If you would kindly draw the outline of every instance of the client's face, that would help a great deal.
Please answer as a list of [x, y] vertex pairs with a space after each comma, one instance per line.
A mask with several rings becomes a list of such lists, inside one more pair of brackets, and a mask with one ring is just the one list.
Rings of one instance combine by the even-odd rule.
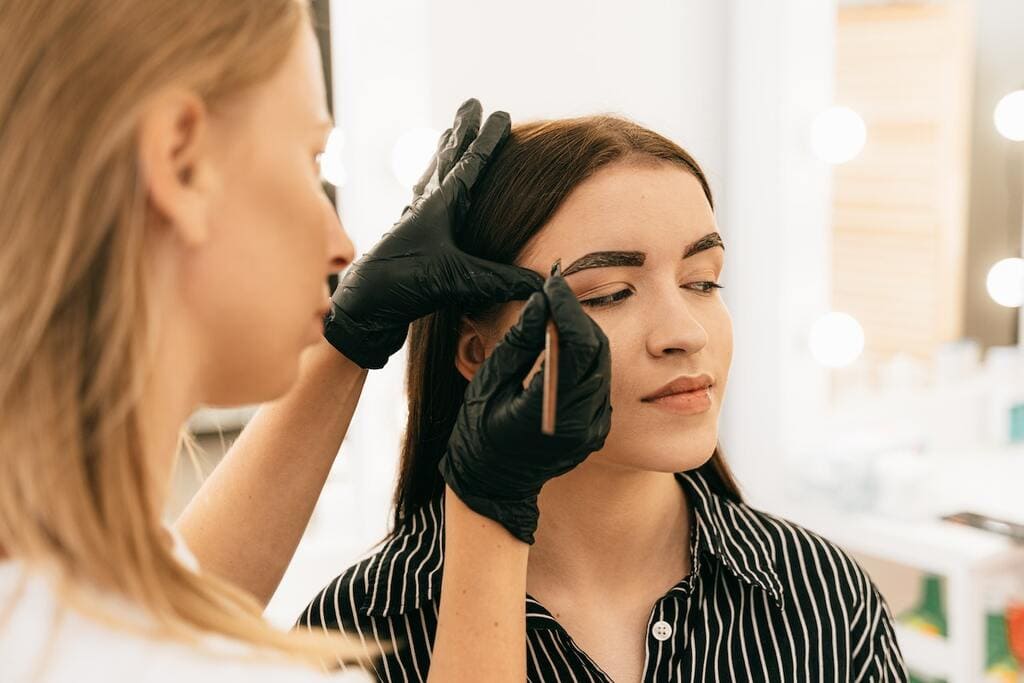
[[[665, 163], [646, 165], [613, 165], [601, 170], [574, 190], [550, 221], [528, 244], [518, 264], [546, 276], [555, 260], [560, 258], [565, 278], [587, 311], [608, 336], [612, 357], [612, 428], [603, 450], [588, 462], [659, 471], [680, 471], [696, 468], [710, 458], [717, 444], [719, 415], [724, 396], [733, 347], [731, 319], [717, 287], [722, 272], [724, 253], [713, 213], [697, 179], [683, 168]], [[498, 321], [501, 335], [514, 323], [523, 304], [507, 304]]]

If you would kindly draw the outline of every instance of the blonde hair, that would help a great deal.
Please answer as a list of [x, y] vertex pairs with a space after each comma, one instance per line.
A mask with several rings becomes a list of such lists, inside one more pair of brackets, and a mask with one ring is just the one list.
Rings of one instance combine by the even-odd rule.
[[211, 575], [193, 573], [175, 559], [152, 490], [162, 476], [143, 453], [145, 425], [139, 415], [154, 331], [148, 325], [143, 258], [147, 203], [136, 160], [137, 128], [142, 104], [161, 89], [173, 85], [190, 87], [211, 106], [271, 76], [290, 50], [309, 11], [297, 0], [65, 0], [56, 2], [0, 2], [0, 238], [0, 424], [0, 551], [53, 578], [63, 598], [76, 607], [91, 604], [87, 596], [96, 589], [121, 595], [154, 617], [157, 635], [198, 644], [205, 634], [222, 635], [255, 646], [254, 651], [316, 658], [343, 650], [332, 637], [278, 631], [262, 620], [260, 606], [249, 594]]

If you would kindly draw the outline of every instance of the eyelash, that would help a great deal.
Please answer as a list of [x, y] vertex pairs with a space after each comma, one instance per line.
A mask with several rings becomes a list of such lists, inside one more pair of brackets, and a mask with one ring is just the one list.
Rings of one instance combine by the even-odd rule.
[[[592, 308], [601, 308], [610, 306], [633, 295], [633, 289], [625, 289], [606, 296], [580, 301], [581, 305]], [[702, 295], [710, 295], [715, 290], [723, 289], [723, 285], [710, 281], [702, 281], [691, 284], [700, 288], [694, 289], [688, 285], [686, 287]]]
[[628, 298], [633, 293], [631, 289], [624, 289], [607, 296], [580, 301], [580, 305], [593, 308], [599, 308], [611, 305], [621, 300]]

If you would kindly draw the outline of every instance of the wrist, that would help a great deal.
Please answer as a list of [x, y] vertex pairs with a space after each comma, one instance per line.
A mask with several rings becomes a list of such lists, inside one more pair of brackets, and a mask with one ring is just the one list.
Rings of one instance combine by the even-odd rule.
[[473, 508], [454, 490], [449, 486], [445, 487], [445, 518], [446, 540], [454, 536], [470, 537], [489, 546], [506, 548], [512, 551], [528, 551], [529, 543], [518, 537], [499, 521]]
[[512, 498], [492, 495], [472, 483], [473, 479], [462, 474], [452, 459], [446, 455], [439, 464], [439, 469], [447, 485], [447, 491], [459, 499], [461, 505], [479, 516], [486, 518], [500, 525], [517, 540], [527, 545], [532, 545], [539, 516], [536, 494], [528, 494], [523, 497]]
[[[356, 323], [335, 303], [332, 312], [324, 324], [323, 337], [336, 351], [364, 369], [380, 369], [385, 365], [390, 357], [404, 343], [407, 327], [399, 332], [378, 330], [368, 331]], [[397, 347], [393, 344], [397, 339]]]

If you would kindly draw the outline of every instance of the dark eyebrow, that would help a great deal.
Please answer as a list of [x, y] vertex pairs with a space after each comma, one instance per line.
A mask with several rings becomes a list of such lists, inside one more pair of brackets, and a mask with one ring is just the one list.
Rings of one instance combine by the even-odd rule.
[[636, 267], [643, 266], [647, 256], [642, 252], [603, 251], [589, 253], [576, 260], [563, 271], [563, 276], [567, 276], [580, 271], [593, 268], [614, 267]]
[[682, 256], [684, 260], [696, 254], [716, 247], [720, 247], [724, 250], [724, 244], [718, 232], [713, 232], [701, 238], [690, 245]]
[[[586, 269], [608, 267], [640, 267], [644, 265], [647, 256], [644, 252], [626, 251], [604, 251], [588, 253], [576, 260], [563, 271], [563, 277]], [[719, 233], [715, 232], [703, 237], [689, 245], [683, 254], [683, 260], [699, 253], [717, 247], [725, 248]]]

